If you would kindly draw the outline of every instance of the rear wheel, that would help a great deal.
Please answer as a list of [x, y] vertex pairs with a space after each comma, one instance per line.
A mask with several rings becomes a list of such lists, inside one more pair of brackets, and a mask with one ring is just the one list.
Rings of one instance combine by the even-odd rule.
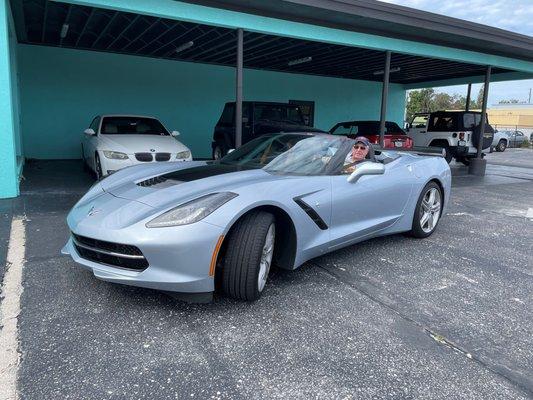
[[441, 215], [442, 205], [442, 195], [440, 187], [434, 182], [429, 182], [424, 188], [418, 200], [413, 219], [412, 226], [411, 235], [418, 238], [424, 238], [430, 236], [434, 231], [437, 225]]
[[214, 160], [218, 160], [225, 156], [227, 154], [227, 150], [226, 146], [221, 144], [218, 144], [214, 147], [213, 152], [213, 158]]
[[259, 298], [266, 284], [273, 256], [275, 240], [275, 220], [272, 214], [261, 211], [256, 211], [248, 214], [238, 221], [228, 238], [227, 249], [223, 263], [221, 284], [223, 292], [230, 297], [240, 300], [253, 301]]
[[470, 158], [468, 157], [456, 157], [456, 161], [460, 162], [466, 166], [469, 166], [470, 164]]

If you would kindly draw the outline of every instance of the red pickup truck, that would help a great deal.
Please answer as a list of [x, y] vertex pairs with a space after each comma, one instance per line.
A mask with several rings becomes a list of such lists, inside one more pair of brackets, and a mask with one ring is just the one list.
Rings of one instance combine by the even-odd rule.
[[[372, 143], [379, 144], [379, 121], [348, 121], [338, 123], [329, 131], [331, 134], [338, 135], [343, 135], [352, 138], [359, 136], [365, 136]], [[385, 125], [384, 148], [389, 149], [411, 149], [413, 146], [413, 141], [396, 123], [387, 121]]]

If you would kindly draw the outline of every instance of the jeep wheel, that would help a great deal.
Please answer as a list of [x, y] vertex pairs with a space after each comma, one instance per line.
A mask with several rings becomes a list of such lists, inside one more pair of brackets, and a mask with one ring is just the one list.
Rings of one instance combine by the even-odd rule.
[[256, 211], [250, 213], [237, 222], [228, 239], [227, 248], [223, 264], [221, 282], [223, 292], [230, 297], [238, 300], [253, 301], [259, 298], [266, 284], [273, 256], [275, 240], [275, 220], [272, 214], [262, 211]]
[[505, 140], [500, 140], [496, 148], [497, 151], [500, 152], [504, 152], [507, 146]]
[[422, 191], [417, 203], [412, 224], [412, 229], [410, 233], [413, 237], [420, 238], [424, 238], [430, 236], [434, 231], [437, 225], [441, 215], [442, 205], [442, 194], [438, 185], [434, 182], [429, 182]]
[[449, 146], [448, 145], [444, 145], [444, 146], [439, 144], [438, 147], [441, 147], [444, 151], [444, 157], [446, 161], [448, 164], [452, 161], [453, 155], [451, 150]]
[[460, 162], [466, 166], [469, 166], [470, 164], [470, 158], [468, 157], [456, 157], [456, 161], [459, 162]]

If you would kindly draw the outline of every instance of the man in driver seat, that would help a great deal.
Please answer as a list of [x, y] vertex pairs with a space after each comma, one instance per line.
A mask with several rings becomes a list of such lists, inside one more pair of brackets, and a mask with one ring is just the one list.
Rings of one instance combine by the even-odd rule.
[[367, 138], [362, 136], [355, 137], [355, 142], [350, 152], [346, 158], [344, 163], [343, 172], [350, 174], [356, 170], [356, 165], [366, 160], [366, 158], [369, 153], [371, 145]]

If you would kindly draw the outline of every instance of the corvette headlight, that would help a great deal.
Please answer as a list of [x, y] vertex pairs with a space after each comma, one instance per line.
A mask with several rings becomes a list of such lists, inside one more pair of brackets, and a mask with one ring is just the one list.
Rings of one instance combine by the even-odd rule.
[[128, 155], [124, 153], [121, 152], [109, 151], [104, 150], [103, 153], [106, 158], [113, 159], [119, 159], [121, 160], [128, 159]]
[[177, 226], [191, 224], [199, 221], [206, 217], [227, 202], [238, 196], [236, 193], [228, 192], [224, 192], [220, 193], [215, 193], [207, 195], [201, 197], [183, 204], [168, 211], [150, 221], [146, 225], [146, 227], [151, 228]]
[[176, 155], [176, 159], [186, 159], [190, 157], [191, 156], [191, 152], [187, 150], [188, 151], [182, 151], [177, 153]]

